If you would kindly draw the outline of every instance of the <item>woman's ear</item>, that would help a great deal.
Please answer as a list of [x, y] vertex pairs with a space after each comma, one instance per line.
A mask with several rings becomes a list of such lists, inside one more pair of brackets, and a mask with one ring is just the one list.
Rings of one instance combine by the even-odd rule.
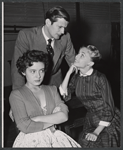
[[88, 63], [89, 66], [93, 66], [94, 65], [94, 61], [93, 63], [92, 61]]
[[47, 26], [51, 25], [51, 23], [50, 19], [46, 19], [45, 22]]

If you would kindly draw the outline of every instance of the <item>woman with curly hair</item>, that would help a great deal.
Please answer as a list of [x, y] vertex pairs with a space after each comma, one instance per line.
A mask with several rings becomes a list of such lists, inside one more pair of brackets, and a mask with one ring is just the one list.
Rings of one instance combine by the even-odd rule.
[[[74, 64], [72, 65], [71, 66], [67, 73], [63, 82], [60, 87], [61, 94], [64, 96], [66, 101], [70, 99], [73, 92], [75, 92], [76, 95], [83, 105], [87, 110], [87, 114], [86, 115], [84, 124], [83, 129], [79, 137], [79, 143], [82, 147], [83, 148], [87, 148], [108, 147], [119, 147], [120, 145], [120, 113], [118, 109], [114, 106], [114, 101], [112, 95], [111, 88], [108, 81], [107, 80], [106, 76], [100, 72], [94, 69], [93, 70], [93, 65], [98, 61], [100, 60], [101, 56], [100, 52], [99, 51], [95, 46], [89, 45], [85, 47], [80, 48], [78, 55], [76, 56]], [[74, 74], [73, 75], [70, 81], [69, 83], [69, 81], [71, 74], [76, 71], [77, 72], [78, 70], [78, 73]]]
[[35, 50], [31, 50], [33, 51], [28, 51], [23, 54], [17, 61], [16, 65], [18, 69], [18, 72], [25, 77], [26, 81], [25, 85], [22, 87], [12, 91], [9, 98], [10, 104], [13, 114], [14, 119], [16, 123], [16, 125], [20, 132], [16, 138], [14, 142], [13, 147], [28, 147], [26, 148], [33, 147], [31, 148], [38, 147], [80, 147], [80, 145], [70, 137], [61, 131], [56, 129], [55, 125], [62, 123], [68, 120], [68, 109], [67, 107], [61, 99], [57, 91], [57, 90], [56, 86], [52, 86], [44, 85], [42, 83], [49, 64], [48, 54], [45, 53], [41, 51]]

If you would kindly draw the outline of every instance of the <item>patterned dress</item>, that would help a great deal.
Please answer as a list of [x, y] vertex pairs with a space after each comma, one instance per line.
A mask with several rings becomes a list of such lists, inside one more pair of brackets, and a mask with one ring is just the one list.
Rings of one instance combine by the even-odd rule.
[[[110, 86], [104, 74], [103, 74], [96, 70], [94, 70], [92, 74], [90, 76], [86, 76], [84, 77], [77, 74], [72, 77], [68, 87], [68, 95], [65, 99], [66, 101], [70, 99], [73, 92], [74, 94], [74, 91], [78, 99], [82, 102], [83, 106], [87, 109], [87, 112], [83, 129], [79, 137], [79, 143], [83, 148], [110, 147], [119, 147], [120, 145], [120, 112], [114, 105], [114, 103], [112, 95]], [[88, 133], [92, 132], [96, 129], [99, 124], [100, 120], [101, 121], [111, 122], [110, 126], [104, 128], [102, 132], [98, 135], [98, 137], [96, 141], [87, 141], [84, 136]]]
[[81, 147], [78, 143], [69, 136], [63, 132], [59, 130], [56, 130], [54, 126], [50, 127], [46, 129], [43, 129], [44, 123], [42, 122], [36, 122], [30, 119], [36, 116], [47, 115], [60, 111], [63, 111], [64, 113], [68, 113], [68, 108], [60, 98], [60, 97], [55, 86], [46, 86], [42, 85], [41, 87], [45, 94], [46, 105], [42, 108], [40, 101], [38, 101], [31, 91], [25, 86], [17, 90], [12, 91], [10, 95], [10, 104], [16, 123], [17, 127], [20, 131], [14, 142], [13, 147], [19, 148], [20, 147], [21, 148], [28, 147], [26, 148], [43, 147]]

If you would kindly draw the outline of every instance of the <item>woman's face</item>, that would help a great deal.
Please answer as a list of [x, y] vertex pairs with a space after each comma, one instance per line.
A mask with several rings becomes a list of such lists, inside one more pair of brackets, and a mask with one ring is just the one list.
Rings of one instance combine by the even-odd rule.
[[37, 86], [41, 84], [44, 78], [45, 72], [45, 68], [44, 63], [40, 62], [33, 62], [33, 65], [32, 66], [27, 68], [25, 72], [26, 73], [22, 73], [25, 75], [27, 82], [27, 84], [33, 86]]
[[84, 47], [85, 48], [82, 48], [80, 49], [78, 54], [76, 55], [74, 65], [79, 68], [85, 68], [91, 61], [91, 59], [90, 54], [88, 49]]

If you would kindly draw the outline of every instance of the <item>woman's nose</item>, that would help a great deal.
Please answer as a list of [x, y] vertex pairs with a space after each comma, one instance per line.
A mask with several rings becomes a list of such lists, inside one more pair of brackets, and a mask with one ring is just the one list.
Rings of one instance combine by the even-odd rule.
[[38, 71], [36, 75], [39, 79], [41, 76], [39, 72]]
[[78, 57], [78, 53], [75, 57], [76, 60]]

